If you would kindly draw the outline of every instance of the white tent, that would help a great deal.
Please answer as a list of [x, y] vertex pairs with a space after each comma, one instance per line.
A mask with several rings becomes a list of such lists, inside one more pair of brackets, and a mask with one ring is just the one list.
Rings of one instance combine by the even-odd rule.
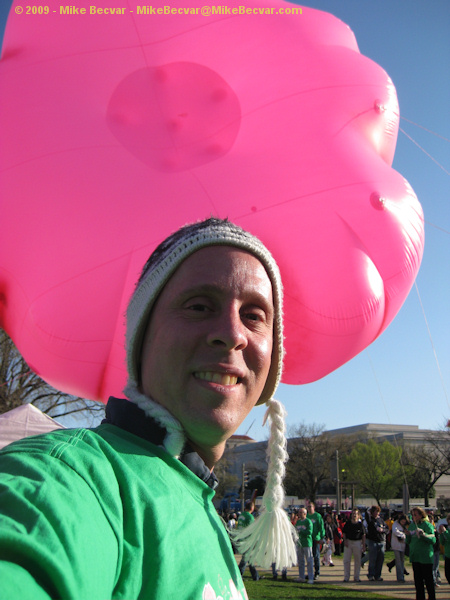
[[26, 437], [46, 432], [65, 427], [42, 412], [32, 404], [25, 404], [0, 415], [0, 449], [14, 441]]

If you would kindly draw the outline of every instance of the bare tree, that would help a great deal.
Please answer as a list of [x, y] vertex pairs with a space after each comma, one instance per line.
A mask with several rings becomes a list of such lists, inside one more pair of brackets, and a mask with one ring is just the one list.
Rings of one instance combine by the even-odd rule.
[[294, 495], [314, 501], [322, 483], [330, 479], [330, 463], [335, 454], [336, 449], [342, 450], [348, 446], [350, 439], [329, 436], [324, 430], [324, 426], [315, 424], [307, 425], [302, 423], [290, 432], [292, 436], [288, 443], [289, 460], [286, 466], [285, 488], [288, 495]]
[[219, 462], [215, 465], [214, 472], [219, 480], [219, 484], [216, 490], [216, 496], [218, 499], [223, 498], [226, 492], [232, 489], [237, 489], [239, 482], [238, 477], [230, 473], [229, 468], [229, 462], [226, 456], [223, 456]]
[[443, 475], [450, 475], [450, 431], [448, 428], [441, 431], [431, 433], [425, 438], [424, 445], [418, 446], [408, 446], [405, 450], [403, 461], [408, 468], [409, 475], [408, 480], [408, 484], [410, 496], [423, 497], [425, 506], [429, 506], [429, 498], [434, 496], [434, 486]]
[[4, 330], [0, 329], [0, 414], [27, 403], [32, 403], [43, 412], [56, 419], [68, 415], [74, 415], [89, 421], [89, 425], [93, 425], [104, 417], [104, 405], [100, 402], [91, 401], [61, 392], [51, 387], [30, 369]]

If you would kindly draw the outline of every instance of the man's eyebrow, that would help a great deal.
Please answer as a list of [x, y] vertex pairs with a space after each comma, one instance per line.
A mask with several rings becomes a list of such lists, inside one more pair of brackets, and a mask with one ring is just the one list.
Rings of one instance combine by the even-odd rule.
[[192, 284], [192, 286], [187, 287], [179, 293], [183, 296], [186, 295], [207, 293], [220, 291], [224, 291], [226, 287], [216, 284], [205, 283], [203, 284]]
[[[226, 285], [214, 284], [205, 283], [205, 284], [192, 285], [192, 287], [188, 287], [180, 292], [180, 297], [183, 299], [195, 295], [209, 294], [226, 293], [228, 289]], [[256, 289], [251, 289], [250, 294], [254, 300], [251, 300], [252, 303], [261, 304], [268, 307], [273, 311], [274, 309], [272, 296], [269, 300], [266, 295]]]

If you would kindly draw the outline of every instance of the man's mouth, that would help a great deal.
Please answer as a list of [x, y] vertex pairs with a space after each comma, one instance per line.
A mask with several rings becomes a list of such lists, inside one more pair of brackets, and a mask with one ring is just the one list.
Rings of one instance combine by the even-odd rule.
[[238, 377], [234, 375], [226, 374], [217, 372], [209, 371], [202, 372], [197, 372], [193, 375], [198, 379], [226, 386], [227, 385], [235, 385], [238, 381]]

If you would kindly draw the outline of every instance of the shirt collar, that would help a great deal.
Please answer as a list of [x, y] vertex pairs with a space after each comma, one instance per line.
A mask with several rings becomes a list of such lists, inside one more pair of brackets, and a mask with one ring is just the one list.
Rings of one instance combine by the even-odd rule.
[[[116, 426], [132, 434], [142, 438], [158, 446], [162, 445], [166, 434], [166, 430], [150, 417], [146, 416], [143, 410], [133, 403], [125, 399], [110, 397], [106, 406], [105, 418], [102, 423]], [[181, 462], [212, 489], [216, 489], [219, 483], [214, 473], [205, 464], [197, 452], [194, 451], [187, 442], [183, 451], [179, 458]]]

